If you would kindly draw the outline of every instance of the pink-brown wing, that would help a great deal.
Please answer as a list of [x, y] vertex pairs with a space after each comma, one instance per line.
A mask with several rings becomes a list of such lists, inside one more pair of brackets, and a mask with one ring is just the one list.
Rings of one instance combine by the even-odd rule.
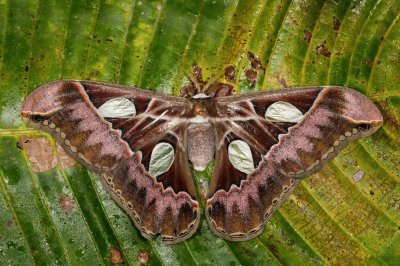
[[[22, 107], [21, 114], [27, 123], [51, 134], [73, 158], [89, 169], [97, 172], [102, 175], [105, 186], [115, 200], [130, 216], [144, 237], [148, 238], [159, 234], [166, 243], [176, 243], [190, 237], [196, 230], [199, 223], [200, 212], [188, 163], [186, 133], [187, 121], [181, 118], [187, 107], [187, 100], [175, 97], [171, 97], [130, 87], [83, 81], [66, 80], [53, 82], [40, 87], [27, 97]], [[171, 144], [174, 150], [174, 161], [168, 170], [158, 176], [149, 175], [149, 162], [154, 146], [161, 142]], [[99, 108], [112, 99], [122, 99], [126, 99], [133, 103], [136, 110], [135, 114], [129, 117], [104, 117], [99, 114]]]
[[[312, 87], [272, 91], [253, 94], [220, 98], [217, 105], [218, 117], [215, 121], [216, 137], [216, 163], [209, 191], [206, 209], [206, 216], [213, 231], [218, 235], [226, 239], [234, 241], [243, 241], [254, 237], [260, 234], [271, 215], [293, 191], [301, 178], [315, 173], [344, 147], [350, 141], [372, 134], [382, 125], [382, 117], [378, 109], [368, 98], [353, 90], [340, 87]], [[251, 150], [255, 170], [250, 174], [246, 174], [236, 169], [229, 160], [228, 147], [235, 140], [241, 140], [248, 144]], [[265, 113], [270, 106], [278, 102], [284, 102], [295, 106], [304, 116], [300, 122], [273, 122], [265, 118]]]

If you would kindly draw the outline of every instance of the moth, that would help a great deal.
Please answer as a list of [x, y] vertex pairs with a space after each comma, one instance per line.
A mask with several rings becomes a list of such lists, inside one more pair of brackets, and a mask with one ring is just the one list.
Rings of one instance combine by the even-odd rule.
[[[214, 82], [203, 82], [200, 68], [194, 66], [195, 73], [188, 86], [183, 87], [181, 93], [183, 97], [175, 97], [127, 86], [76, 80], [62, 80], [43, 85], [31, 93], [22, 105], [21, 116], [31, 126], [50, 133], [64, 148], [68, 154], [85, 167], [100, 174], [105, 187], [115, 201], [128, 213], [143, 236], [148, 239], [159, 235], [165, 243], [178, 243], [190, 237], [196, 232], [201, 216], [200, 199], [197, 195], [191, 170], [203, 170], [214, 160], [214, 168], [208, 189], [204, 212], [210, 228], [216, 235], [231, 241], [243, 241], [259, 236], [274, 212], [294, 190], [301, 179], [318, 171], [351, 141], [368, 136], [376, 131], [384, 121], [378, 109], [367, 97], [352, 89], [333, 86], [304, 87], [266, 91], [242, 95], [232, 95], [232, 85]], [[235, 81], [231, 66], [225, 72], [226, 81]]]

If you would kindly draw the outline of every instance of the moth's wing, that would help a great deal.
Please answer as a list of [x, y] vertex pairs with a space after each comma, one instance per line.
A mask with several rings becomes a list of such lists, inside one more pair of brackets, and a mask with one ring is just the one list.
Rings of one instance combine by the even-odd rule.
[[[82, 81], [58, 81], [40, 87], [27, 97], [20, 113], [27, 123], [35, 127], [48, 132], [58, 141], [73, 158], [88, 168], [101, 174], [106, 187], [119, 205], [128, 212], [144, 237], [149, 238], [155, 235], [160, 235], [166, 243], [175, 243], [190, 237], [196, 230], [199, 223], [200, 213], [192, 177], [188, 165], [186, 130], [186, 120], [181, 118], [187, 107], [187, 102], [184, 98], [170, 97], [143, 90], [115, 85]], [[170, 167], [160, 164], [164, 172], [155, 177], [148, 173], [152, 150], [159, 143], [166, 143], [173, 148], [174, 159]]]
[[[206, 216], [211, 227], [216, 234], [228, 240], [240, 241], [252, 238], [260, 234], [266, 222], [272, 214], [292, 192], [301, 178], [316, 172], [350, 141], [372, 134], [382, 125], [382, 117], [378, 109], [368, 98], [353, 90], [340, 87], [312, 87], [310, 88], [299, 88], [220, 98], [217, 103], [217, 115], [214, 124], [216, 132], [216, 159], [215, 168], [210, 186], [206, 208]], [[240, 171], [230, 162], [228, 149], [231, 142], [240, 140], [248, 144], [254, 163], [254, 172], [247, 174]], [[281, 102], [290, 107], [276, 108], [282, 113], [274, 114], [278, 121], [270, 117], [270, 107]], [[297, 122], [287, 118], [290, 122], [284, 121], [286, 116], [290, 117], [292, 112], [300, 112], [302, 118]], [[266, 120], [266, 111], [269, 115]]]

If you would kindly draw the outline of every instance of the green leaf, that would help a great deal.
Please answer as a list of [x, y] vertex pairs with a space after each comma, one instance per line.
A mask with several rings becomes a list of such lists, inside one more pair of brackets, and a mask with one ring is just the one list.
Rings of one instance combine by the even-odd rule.
[[[111, 251], [121, 254], [126, 265], [139, 265], [139, 257], [147, 254], [151, 265], [326, 265], [400, 265], [400, 259], [400, 43], [400, 0], [333, 1], [255, 0], [175, 1], [71, 0], [67, 1], [47, 0], [0, 0], [0, 265], [89, 264], [97, 265], [112, 264]], [[183, 243], [171, 246], [163, 245], [158, 239], [150, 241], [144, 239], [127, 216], [110, 198], [101, 184], [99, 177], [78, 165], [67, 168], [58, 167], [43, 173], [34, 173], [25, 149], [21, 149], [21, 136], [51, 138], [28, 127], [20, 120], [19, 111], [23, 99], [39, 85], [58, 79], [86, 79], [132, 85], [176, 95], [195, 61], [203, 68], [205, 77], [219, 74], [227, 64], [237, 65], [239, 84], [237, 89], [240, 93], [290, 86], [315, 85], [340, 85], [352, 87], [366, 95], [377, 104], [384, 116], [384, 126], [371, 137], [352, 143], [317, 174], [304, 180], [296, 191], [275, 214], [260, 237], [246, 242], [235, 243], [222, 240], [211, 233], [203, 217], [199, 230], [193, 237]], [[266, 70], [253, 89], [245, 79], [243, 70], [249, 66], [246, 54], [249, 50], [260, 58]], [[357, 173], [365, 173], [358, 183], [352, 177]], [[205, 172], [196, 173], [196, 182], [200, 175], [210, 176]]]

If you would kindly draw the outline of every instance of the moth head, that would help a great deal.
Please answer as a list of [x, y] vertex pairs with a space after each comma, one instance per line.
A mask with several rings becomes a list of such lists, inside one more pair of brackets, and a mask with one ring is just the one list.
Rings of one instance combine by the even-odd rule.
[[342, 89], [343, 93], [342, 95], [346, 101], [342, 111], [343, 115], [350, 119], [354, 124], [356, 129], [360, 132], [363, 137], [368, 136], [372, 134], [378, 130], [383, 124], [383, 119], [382, 115], [376, 105], [371, 102], [367, 97], [356, 91], [346, 89]]
[[33, 125], [41, 121], [45, 117], [58, 111], [63, 108], [63, 104], [65, 104], [66, 98], [67, 100], [70, 96], [71, 100], [75, 91], [70, 89], [75, 86], [82, 86], [77, 82], [73, 82], [57, 81], [52, 83], [46, 84], [40, 87], [30, 94], [23, 103], [21, 109], [21, 115], [24, 121], [29, 124]]

